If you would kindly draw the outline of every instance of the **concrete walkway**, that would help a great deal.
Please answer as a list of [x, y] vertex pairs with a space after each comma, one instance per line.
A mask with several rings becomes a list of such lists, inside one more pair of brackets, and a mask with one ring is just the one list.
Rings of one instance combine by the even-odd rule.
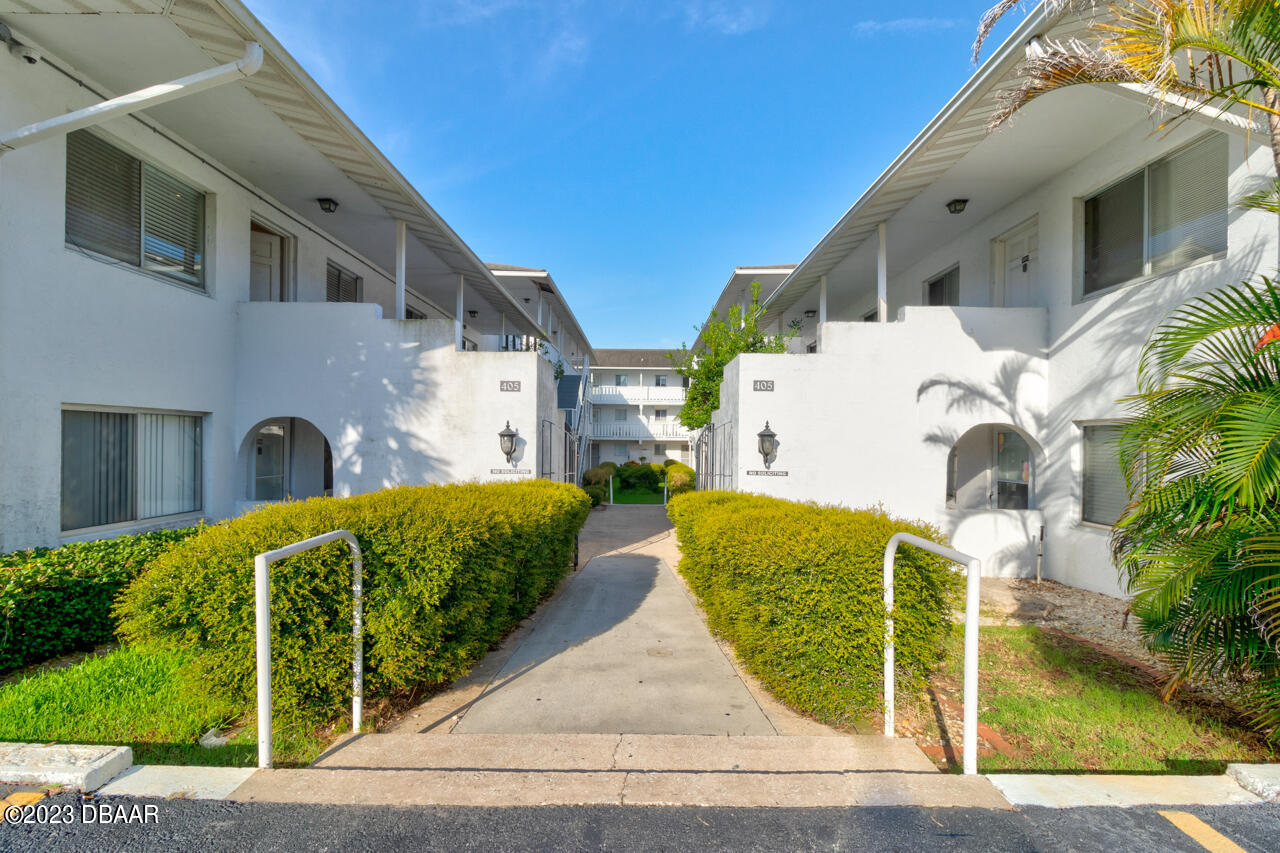
[[559, 591], [465, 677], [384, 730], [396, 733], [574, 733], [840, 736], [840, 732], [796, 714], [779, 703], [738, 666], [729, 647], [713, 638], [685, 583], [674, 570], [680, 555], [664, 506], [617, 506], [593, 512], [580, 536], [580, 570], [566, 580]]

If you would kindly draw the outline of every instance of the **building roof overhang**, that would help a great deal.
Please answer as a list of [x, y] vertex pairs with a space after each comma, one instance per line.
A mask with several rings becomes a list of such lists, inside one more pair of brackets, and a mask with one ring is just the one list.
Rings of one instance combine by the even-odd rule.
[[[49, 63], [94, 87], [103, 98], [125, 93], [237, 59], [248, 41], [258, 41], [265, 53], [263, 67], [253, 77], [143, 111], [136, 117], [167, 130], [196, 148], [196, 154], [246, 180], [263, 201], [276, 201], [291, 218], [302, 217], [308, 226], [333, 236], [393, 281], [396, 251], [395, 220], [405, 221], [408, 234], [407, 279], [409, 289], [436, 305], [452, 306], [459, 276], [492, 308], [480, 322], [496, 324], [499, 311], [519, 330], [537, 335], [537, 323], [413, 186], [239, 0], [0, 0], [0, 17], [20, 38], [49, 52]], [[316, 198], [335, 198], [341, 203], [335, 213], [320, 213]]]

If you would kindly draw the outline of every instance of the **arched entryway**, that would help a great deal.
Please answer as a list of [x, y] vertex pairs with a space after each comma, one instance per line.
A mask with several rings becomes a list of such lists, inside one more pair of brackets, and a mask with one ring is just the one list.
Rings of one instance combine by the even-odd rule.
[[1024, 510], [1036, 508], [1036, 472], [1043, 454], [1035, 440], [1021, 429], [1012, 425], [988, 423], [972, 427], [957, 439], [948, 456], [946, 472], [946, 507], [953, 509], [966, 510], [989, 509]]
[[292, 417], [279, 417], [261, 421], [248, 431], [242, 442], [239, 455], [241, 476], [240, 499], [255, 502], [306, 498], [333, 494], [333, 459], [330, 445], [324, 434], [307, 419]]

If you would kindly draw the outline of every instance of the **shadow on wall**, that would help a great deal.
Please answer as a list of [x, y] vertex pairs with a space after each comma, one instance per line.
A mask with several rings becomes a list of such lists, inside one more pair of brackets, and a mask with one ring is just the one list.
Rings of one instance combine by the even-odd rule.
[[[1068, 450], [1077, 435], [1077, 421], [1115, 416], [1123, 410], [1117, 398], [1135, 389], [1140, 352], [1145, 341], [1164, 316], [1195, 294], [1236, 281], [1222, 276], [1222, 264], [1214, 262], [1131, 287], [1089, 303], [1071, 306], [1075, 321], [1047, 348], [1046, 357], [1060, 357], [1081, 346], [1076, 361], [1081, 370], [1068, 394], [1059, 391], [1074, 379], [1069, 374], [1050, 389], [1045, 406], [1028, 405], [1023, 380], [1045, 381], [1038, 359], [1018, 354], [1005, 360], [987, 383], [941, 374], [922, 382], [917, 391], [918, 402], [931, 394], [945, 394], [945, 409], [948, 414], [985, 413], [983, 426], [1015, 429], [1033, 449], [1035, 469], [1029, 507], [1044, 511], [992, 510], [1008, 516], [999, 520], [1003, 543], [983, 559], [993, 564], [1022, 565], [1021, 575], [1033, 575], [1041, 524], [1047, 533], [1079, 522], [1080, 486]], [[925, 431], [923, 444], [953, 449], [967, 432], [945, 426]], [[945, 513], [944, 533], [953, 539], [975, 516], [958, 509]], [[929, 485], [941, 500], [947, 491], [947, 466]], [[1249, 268], [1259, 257], [1234, 264], [1233, 269]]]

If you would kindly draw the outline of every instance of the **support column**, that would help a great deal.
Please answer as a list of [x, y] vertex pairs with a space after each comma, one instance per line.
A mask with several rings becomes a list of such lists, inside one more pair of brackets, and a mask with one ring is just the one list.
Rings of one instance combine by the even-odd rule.
[[395, 293], [396, 297], [395, 318], [401, 320], [406, 319], [406, 252], [407, 231], [405, 220], [396, 220], [396, 274]]
[[827, 277], [825, 274], [820, 277], [818, 317], [818, 324], [827, 323]]
[[537, 316], [537, 323], [539, 330], [545, 332], [546, 330], [543, 324], [543, 307], [544, 299], [543, 292], [540, 288], [538, 293]]
[[886, 223], [882, 222], [878, 224], [877, 279], [877, 322], [884, 323], [888, 321], [887, 288], [887, 260]]
[[458, 279], [455, 316], [455, 348], [458, 352], [463, 350], [463, 320], [465, 308], [464, 301], [464, 291], [465, 277], [460, 273]]

